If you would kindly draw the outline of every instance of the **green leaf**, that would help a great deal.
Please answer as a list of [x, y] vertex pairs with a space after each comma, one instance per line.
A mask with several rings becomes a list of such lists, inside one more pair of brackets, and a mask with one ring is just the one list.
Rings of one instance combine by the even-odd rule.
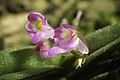
[[[100, 72], [99, 71], [99, 70], [95, 72], [95, 69], [98, 69], [99, 67], [103, 68], [100, 70], [101, 73], [102, 69], [104, 70], [105, 71], [104, 72], [109, 70], [105, 70], [104, 68], [106, 67], [104, 66], [109, 66], [110, 64], [107, 65], [97, 66], [97, 64], [101, 63], [106, 60], [111, 58], [109, 57], [114, 55], [112, 53], [117, 50], [119, 50], [120, 44], [120, 33], [119, 28], [120, 30], [120, 24], [116, 24], [118, 25], [109, 26], [94, 32], [86, 36], [86, 39], [88, 43], [88, 45], [90, 49], [91, 54], [86, 58], [86, 62], [84, 63], [82, 67], [73, 72], [68, 75], [68, 77], [70, 80], [75, 79], [88, 79], [92, 77], [96, 74], [96, 72]], [[115, 65], [118, 66], [114, 68], [114, 66], [108, 71], [112, 70], [119, 67], [119, 64]], [[119, 55], [118, 55], [113, 57], [118, 58], [120, 57]], [[93, 71], [95, 73], [93, 74], [90, 73], [93, 73]]]
[[95, 64], [99, 63], [99, 62], [103, 61], [108, 58], [112, 55], [112, 51], [113, 53], [114, 51], [119, 49], [120, 45], [120, 38], [119, 38], [115, 40], [104, 47], [101, 48], [96, 51], [87, 57], [86, 61], [87, 59], [87, 61], [85, 65], [90, 65], [88, 66]]
[[85, 39], [87, 43], [90, 50], [90, 54], [91, 53], [101, 48], [101, 47], [105, 47], [104, 46], [110, 43], [116, 39], [120, 38], [120, 23], [115, 25], [105, 27], [94, 32], [89, 34], [86, 36], [85, 35]]
[[[64, 58], [63, 56], [59, 55], [51, 59], [47, 60], [41, 60], [37, 54], [34, 49], [36, 47], [29, 46], [28, 47], [18, 48], [9, 48], [2, 51], [0, 53], [0, 79], [4, 79], [8, 80], [9, 77], [12, 77], [9, 79], [13, 80], [14, 79], [21, 78], [19, 79], [30, 77], [28, 76], [32, 77], [30, 76], [35, 75], [36, 75], [38, 72], [40, 76], [41, 71], [44, 72], [49, 71], [47, 70], [51, 70], [57, 67], [58, 68], [60, 68], [60, 66], [59, 66], [63, 60]], [[27, 74], [25, 75], [23, 74], [25, 73]], [[63, 70], [62, 68], [61, 71]], [[26, 73], [31, 73], [29, 74]], [[66, 71], [67, 73], [67, 70]]]
[[36, 75], [42, 75], [49, 72], [50, 71], [56, 68], [57, 69], [56, 67], [42, 67], [40, 68], [33, 68], [21, 71], [11, 73], [2, 75], [0, 76], [0, 80], [12, 80], [23, 79], [27, 79]]
[[0, 76], [0, 80], [20, 80], [18, 79], [22, 80], [20, 79], [25, 80], [38, 80], [40, 79], [45, 80], [49, 80], [47, 79], [52, 80], [66, 80], [66, 79], [61, 77], [65, 76], [66, 73], [65, 70], [61, 69], [58, 67], [42, 67], [40, 68], [33, 68], [21, 71], [11, 73], [2, 75]]

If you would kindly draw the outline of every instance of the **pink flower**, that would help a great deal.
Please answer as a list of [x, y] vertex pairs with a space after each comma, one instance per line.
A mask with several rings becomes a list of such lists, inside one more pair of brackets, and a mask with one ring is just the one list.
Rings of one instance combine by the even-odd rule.
[[[63, 54], [67, 52], [71, 52], [71, 51], [76, 49], [80, 52], [78, 53], [85, 55], [83, 54], [88, 54], [89, 51], [87, 47], [84, 43], [78, 36], [76, 31], [72, 29], [71, 25], [67, 24], [61, 24], [61, 26], [56, 29], [55, 30], [48, 25], [47, 22], [46, 18], [41, 14], [39, 13], [30, 13], [28, 16], [28, 23], [26, 25], [26, 29], [28, 33], [28, 35], [32, 37], [32, 43], [36, 44], [37, 46], [36, 45], [36, 50], [40, 56], [42, 60], [43, 59], [48, 59], [57, 55], [58, 54]], [[53, 44], [51, 46], [50, 42], [51, 44], [50, 40], [53, 40]]]
[[88, 54], [89, 51], [87, 47], [83, 42], [77, 35], [76, 31], [71, 28], [71, 25], [65, 24], [61, 24], [61, 27], [60, 27], [55, 30], [55, 34], [54, 38], [56, 46], [51, 48], [48, 52], [49, 56], [52, 57], [58, 54], [62, 54], [68, 52], [69, 52], [75, 49], [79, 49], [77, 50], [82, 54]]
[[32, 38], [32, 43], [36, 44], [37, 43], [42, 40], [45, 40], [51, 38], [49, 39], [53, 39], [54, 34], [54, 30], [47, 24], [47, 20], [46, 19], [42, 14], [38, 13], [30, 13], [28, 16], [28, 21], [29, 21], [26, 25], [26, 29], [28, 33], [28, 36], [29, 34]]
[[50, 44], [51, 43], [47, 40], [43, 40], [45, 41], [41, 41], [37, 44], [36, 49], [37, 52], [41, 58], [42, 59], [48, 59], [52, 57], [49, 57], [48, 52], [51, 47]]

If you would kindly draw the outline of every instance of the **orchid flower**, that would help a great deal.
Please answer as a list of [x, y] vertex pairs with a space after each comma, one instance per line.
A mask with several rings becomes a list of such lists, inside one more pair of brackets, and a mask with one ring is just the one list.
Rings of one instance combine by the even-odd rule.
[[53, 39], [54, 33], [54, 29], [53, 29], [48, 25], [47, 20], [42, 14], [38, 13], [30, 13], [28, 16], [28, 21], [29, 21], [26, 25], [26, 29], [28, 33], [28, 36], [29, 34], [32, 38], [32, 43], [37, 44], [35, 43], [40, 43], [38, 42], [42, 40]]
[[69, 52], [76, 49], [81, 53], [79, 54], [84, 54], [82, 55], [87, 54], [88, 54], [89, 51], [87, 47], [83, 41], [77, 36], [77, 32], [76, 31], [72, 29], [71, 25], [65, 24], [61, 24], [61, 27], [60, 27], [56, 29], [55, 28], [55, 33], [54, 40], [56, 45], [49, 50], [48, 53], [49, 57], [52, 57], [58, 54], [62, 54], [68, 52]]
[[56, 29], [55, 30], [54, 41], [55, 45], [54, 46], [50, 45], [50, 44], [49, 40], [40, 41], [37, 46], [36, 49], [36, 50], [40, 56], [42, 60], [43, 59], [48, 59], [57, 55], [58, 54], [63, 54], [69, 52], [73, 50], [78, 49], [79, 53], [85, 55], [83, 54], [88, 54], [89, 51], [87, 47], [83, 41], [78, 37], [76, 31], [72, 29], [72, 27], [70, 25], [66, 24], [61, 24], [61, 27], [60, 27]]
[[37, 45], [35, 50], [36, 50], [41, 59], [45, 59], [43, 60], [51, 58], [48, 54], [48, 52], [51, 47], [50, 45], [51, 45], [49, 41], [47, 40], [43, 40], [45, 41], [40, 41]]
[[[57, 55], [57, 54], [61, 54], [65, 53], [70, 52], [76, 49], [78, 50], [80, 54], [88, 54], [89, 51], [87, 47], [83, 41], [79, 38], [76, 31], [72, 29], [71, 25], [65, 24], [61, 24], [61, 26], [56, 29], [55, 30], [48, 25], [47, 20], [42, 14], [38, 13], [30, 13], [28, 16], [28, 23], [26, 25], [26, 29], [28, 33], [28, 35], [32, 37], [32, 43], [37, 44], [36, 49], [36, 50], [40, 56], [42, 60], [43, 59], [48, 59]], [[52, 46], [50, 40], [53, 40], [53, 44]]]

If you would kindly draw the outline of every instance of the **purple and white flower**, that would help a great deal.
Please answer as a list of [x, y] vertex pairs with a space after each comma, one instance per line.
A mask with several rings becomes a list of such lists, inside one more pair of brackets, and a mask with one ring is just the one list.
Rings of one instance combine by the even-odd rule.
[[54, 29], [53, 29], [48, 25], [47, 20], [42, 14], [38, 13], [30, 13], [28, 16], [28, 21], [29, 21], [26, 25], [26, 29], [28, 33], [28, 35], [32, 36], [32, 43], [36, 44], [37, 43], [42, 40], [45, 40], [51, 38], [49, 39], [53, 39], [54, 33]]
[[43, 60], [51, 58], [48, 54], [48, 52], [51, 47], [50, 42], [47, 40], [43, 40], [45, 41], [40, 41], [37, 45], [35, 50], [36, 50], [38, 54], [41, 58], [41, 59], [45, 59]]
[[[72, 29], [71, 25], [67, 24], [61, 24], [61, 26], [56, 29], [55, 30], [48, 25], [47, 20], [42, 14], [38, 13], [30, 13], [28, 16], [28, 23], [26, 25], [26, 29], [28, 33], [28, 35], [32, 37], [32, 43], [36, 44], [37, 46], [36, 45], [36, 50], [40, 56], [42, 60], [43, 59], [48, 59], [57, 55], [58, 54], [63, 54], [69, 52], [73, 51], [71, 50], [76, 50], [76, 49], [80, 52], [78, 53], [85, 55], [83, 54], [88, 54], [89, 51], [87, 47], [83, 41], [79, 38], [76, 31]], [[52, 47], [51, 44], [50, 39], [54, 41], [53, 42]]]
[[56, 46], [51, 48], [48, 52], [48, 54], [51, 58], [52, 57], [58, 54], [62, 54], [68, 52], [69, 52], [75, 49], [79, 49], [77, 50], [82, 54], [88, 54], [89, 51], [87, 47], [83, 41], [77, 36], [77, 32], [76, 31], [72, 29], [71, 25], [65, 24], [61, 24], [61, 27], [60, 27], [55, 30], [55, 34], [54, 38]]

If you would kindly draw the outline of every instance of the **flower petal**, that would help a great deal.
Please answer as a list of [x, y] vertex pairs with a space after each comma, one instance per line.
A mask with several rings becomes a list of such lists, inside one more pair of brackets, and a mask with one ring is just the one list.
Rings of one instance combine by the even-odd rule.
[[41, 40], [50, 39], [48, 38], [53, 39], [54, 35], [54, 30], [47, 30], [43, 32], [41, 32], [40, 36]]
[[29, 31], [34, 31], [33, 28], [33, 27], [29, 21], [26, 25], [26, 30]]
[[43, 59], [45, 60], [51, 58], [48, 54], [48, 51], [44, 51], [44, 53], [39, 53], [39, 54], [42, 60]]
[[35, 28], [38, 23], [39, 25], [39, 22], [42, 22], [41, 26], [42, 26], [43, 31], [50, 29], [53, 29], [47, 24], [47, 20], [42, 14], [35, 12], [31, 13], [28, 15], [28, 18], [30, 25], [25, 28], [28, 30], [29, 30], [29, 27], [33, 25], [35, 25]]
[[55, 44], [56, 46], [60, 46], [61, 41], [62, 40], [58, 38], [54, 38]]
[[32, 13], [31, 12], [28, 16], [28, 20], [31, 22], [37, 21], [37, 17], [36, 14]]
[[55, 36], [53, 37], [61, 39], [62, 28], [60, 27], [56, 29], [55, 30]]
[[45, 18], [42, 19], [42, 23], [45, 27], [47, 24], [47, 19]]
[[35, 45], [37, 43], [41, 40], [45, 40], [50, 38], [53, 39], [54, 35], [54, 30], [47, 30], [44, 32], [38, 32], [33, 36], [32, 41]]
[[79, 44], [79, 39], [78, 37], [75, 41], [73, 38], [75, 37], [71, 38], [71, 40], [65, 41], [67, 40], [63, 40], [59, 42], [59, 47], [60, 47], [69, 51], [73, 50], [75, 47], [76, 49]]
[[89, 52], [88, 48], [83, 42], [80, 38], [79, 41], [78, 50], [83, 54], [88, 54]]
[[55, 55], [67, 52], [68, 51], [59, 47], [53, 47], [48, 51], [48, 55], [51, 57], [55, 56]]
[[61, 24], [61, 28], [60, 26], [59, 28], [55, 29], [55, 38], [63, 39], [64, 37], [61, 36], [66, 36], [66, 34], [68, 38], [73, 36], [73, 32], [71, 26], [67, 24]]
[[67, 28], [71, 28], [71, 25], [67, 24], [61, 24], [61, 26], [64, 26], [62, 27], [69, 29]]
[[35, 50], [37, 51], [41, 58], [42, 59], [49, 59], [50, 58], [48, 54], [48, 49], [49, 51], [50, 46], [48, 41], [42, 41], [37, 44], [39, 45], [37, 45]]
[[45, 26], [47, 25], [47, 20], [42, 14], [35, 12], [34, 13], [30, 13], [28, 16], [28, 20], [31, 22], [34, 22], [40, 19], [41, 21], [42, 19], [42, 25]]
[[30, 13], [28, 16], [28, 20], [31, 22], [34, 22], [38, 20], [39, 17], [41, 20], [44, 20], [44, 16], [41, 14], [36, 12], [32, 12], [34, 13]]
[[69, 46], [68, 41], [64, 40], [61, 40], [59, 44], [59, 48], [60, 47], [64, 49], [67, 49], [68, 51], [69, 47], [68, 44]]
[[71, 48], [72, 49], [77, 47], [79, 44], [79, 38], [75, 39], [77, 40], [70, 40], [72, 41], [68, 43], [69, 45], [68, 44], [69, 48]]
[[33, 37], [34, 36], [36, 32], [32, 31], [28, 31], [27, 33], [28, 35]]
[[54, 30], [52, 29], [48, 29], [50, 30], [47, 30], [43, 33], [47, 34], [45, 35], [47, 40], [48, 39], [50, 38], [53, 39], [54, 35]]
[[73, 33], [71, 25], [67, 24], [61, 24], [61, 26], [67, 29], [71, 37], [73, 34]]
[[41, 40], [41, 32], [37, 32], [32, 38], [32, 43], [36, 44], [37, 43]]

